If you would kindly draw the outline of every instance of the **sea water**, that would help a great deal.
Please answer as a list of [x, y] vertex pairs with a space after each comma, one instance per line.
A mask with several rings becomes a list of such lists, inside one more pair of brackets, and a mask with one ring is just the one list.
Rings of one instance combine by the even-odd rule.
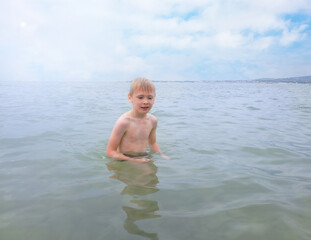
[[132, 107], [126, 98], [130, 82], [0, 82], [0, 239], [50, 240], [65, 239], [83, 240], [88, 239], [147, 239], [180, 240], [197, 239], [278, 240], [311, 239], [311, 84], [239, 82], [155, 82], [157, 93], [155, 105], [151, 111], [158, 119], [157, 140], [161, 149], [171, 160], [163, 160], [159, 154], [153, 153], [151, 162], [142, 164], [124, 161], [116, 161], [106, 157], [105, 150], [112, 128], [117, 118]]

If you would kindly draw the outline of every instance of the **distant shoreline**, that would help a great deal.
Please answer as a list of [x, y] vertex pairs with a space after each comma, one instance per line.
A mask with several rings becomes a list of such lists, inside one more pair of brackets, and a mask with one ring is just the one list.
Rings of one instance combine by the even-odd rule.
[[240, 80], [199, 80], [201, 81], [193, 80], [169, 80], [153, 80], [153, 82], [194, 82], [192, 83], [201, 82], [243, 82], [247, 82], [249, 83], [254, 82], [273, 83], [307, 83], [307, 84], [311, 83], [311, 76], [301, 76], [299, 77], [278, 78], [262, 78], [258, 79]]
[[311, 83], [311, 76], [301, 76], [303, 77], [299, 77], [281, 78], [269, 78], [257, 79], [251, 81], [260, 82], [277, 83], [281, 82], [288, 83]]
[[[170, 82], [176, 82], [185, 83], [183, 82], [192, 83], [196, 83], [200, 82], [202, 83], [225, 82], [254, 83], [254, 82], [261, 83], [259, 82], [266, 83], [293, 83], [310, 84], [311, 82], [311, 76], [301, 76], [299, 77], [275, 78], [267, 78], [251, 79], [229, 80], [154, 80], [153, 78], [153, 82], [163, 83]], [[0, 84], [4, 83], [15, 82], [28, 83], [26, 82], [47, 83], [51, 82], [56, 83], [62, 83], [66, 84], [72, 82], [82, 82], [80, 83], [90, 82], [90, 80], [81, 80], [79, 79], [71, 81], [71, 80], [67, 81], [63, 81], [59, 80], [51, 81], [29, 80], [12, 80], [0, 79]], [[118, 83], [116, 82], [123, 83], [129, 83], [132, 81], [130, 80], [105, 80], [101, 81], [99, 80], [91, 81], [92, 82], [97, 82]]]

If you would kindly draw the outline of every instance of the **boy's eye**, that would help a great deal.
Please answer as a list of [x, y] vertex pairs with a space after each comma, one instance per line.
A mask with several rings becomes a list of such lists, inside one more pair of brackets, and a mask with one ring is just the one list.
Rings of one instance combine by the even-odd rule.
[[154, 98], [151, 96], [149, 96], [148, 99], [151, 100]]

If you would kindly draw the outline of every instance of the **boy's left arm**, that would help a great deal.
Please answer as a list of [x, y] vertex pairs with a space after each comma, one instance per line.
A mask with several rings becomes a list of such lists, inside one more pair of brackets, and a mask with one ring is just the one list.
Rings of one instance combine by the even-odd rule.
[[149, 136], [149, 147], [151, 151], [160, 152], [160, 149], [156, 141], [156, 127], [154, 127], [151, 132]]
[[156, 129], [157, 125], [156, 123], [154, 127], [153, 127], [149, 136], [149, 146], [150, 150], [156, 152], [160, 153], [163, 158], [168, 160], [169, 158], [161, 152], [161, 151], [156, 141]]

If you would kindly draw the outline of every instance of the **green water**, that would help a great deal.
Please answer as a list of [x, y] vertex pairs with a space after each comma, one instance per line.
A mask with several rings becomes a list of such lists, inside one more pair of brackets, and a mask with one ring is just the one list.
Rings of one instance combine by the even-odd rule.
[[105, 155], [105, 149], [114, 121], [131, 107], [127, 101], [127, 91], [129, 83], [55, 83], [8, 82], [0, 84], [0, 240], [13, 239], [164, 239], [253, 239], [284, 240], [311, 239], [311, 85], [284, 83], [280, 84], [231, 82], [156, 82], [157, 96], [152, 112], [159, 120], [157, 135], [159, 146], [171, 159], [166, 161], [157, 154], [151, 154], [153, 162], [142, 164], [108, 159]]

